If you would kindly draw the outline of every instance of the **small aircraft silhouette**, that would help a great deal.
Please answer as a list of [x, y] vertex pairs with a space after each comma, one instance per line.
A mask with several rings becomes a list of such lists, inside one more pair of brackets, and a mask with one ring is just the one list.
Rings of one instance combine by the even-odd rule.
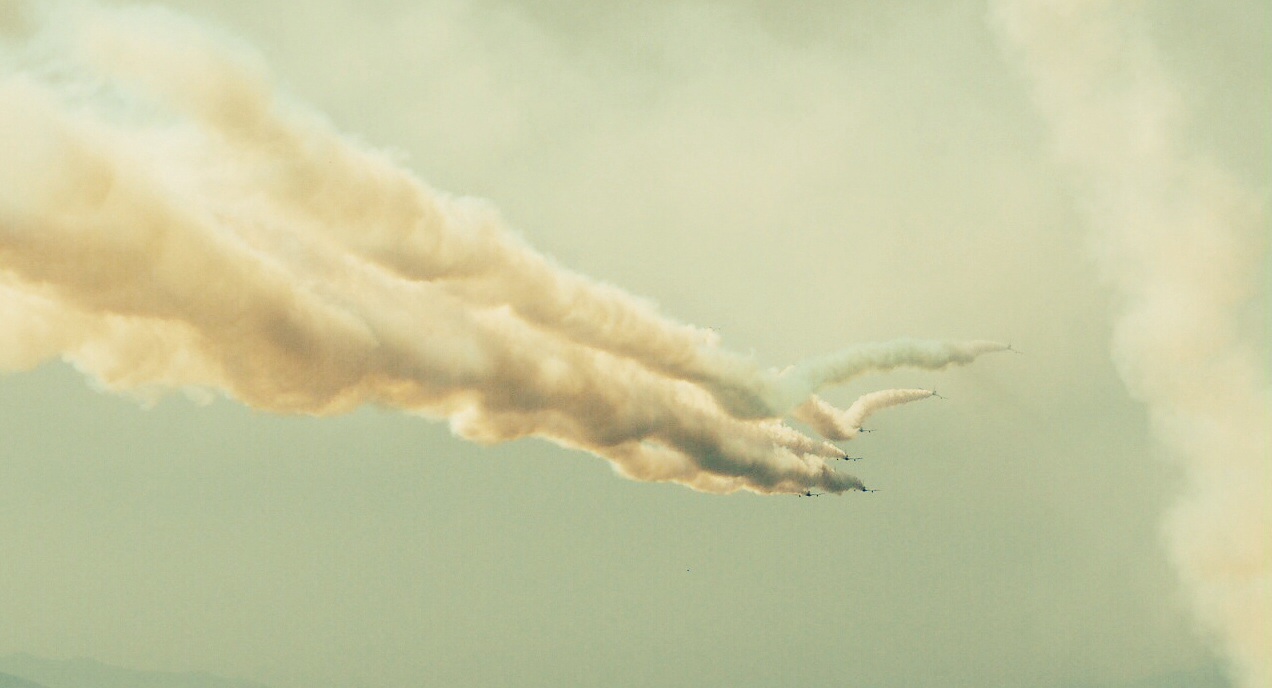
[[871, 493], [878, 492], [881, 490], [877, 489], [871, 489], [865, 488], [863, 487], [861, 491], [867, 493]]
[[1009, 351], [1018, 354], [1022, 354], [1024, 353], [1019, 350], [1015, 349], [1012, 344], [1008, 344], [1005, 351]]
[[825, 493], [815, 493], [811, 492], [811, 488], [801, 493], [797, 493], [797, 497], [815, 497], [820, 496]]
[[866, 429], [862, 427], [858, 427], [857, 426], [856, 431], [860, 433], [870, 433], [875, 431], [872, 429]]
[[856, 457], [844, 456], [839, 458], [839, 460], [852, 461], [858, 461], [863, 459], [865, 457]]
[[930, 390], [933, 397], [944, 400], [947, 398], [945, 397], [944, 397], [938, 393], [933, 389], [934, 390]]

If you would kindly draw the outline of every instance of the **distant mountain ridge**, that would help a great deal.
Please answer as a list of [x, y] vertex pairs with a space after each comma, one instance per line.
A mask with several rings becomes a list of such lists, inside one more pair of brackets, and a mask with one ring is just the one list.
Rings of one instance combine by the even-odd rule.
[[20, 677], [5, 673], [0, 673], [0, 688], [47, 688], [47, 687]]
[[[0, 688], [270, 688], [264, 684], [238, 679], [231, 679], [203, 672], [150, 672], [127, 669], [84, 658], [62, 660], [46, 659], [23, 653], [0, 656]], [[1067, 688], [1230, 688], [1222, 664], [1208, 663], [1194, 668], [1148, 676], [1120, 682], [1072, 685]], [[924, 688], [933, 688], [931, 683]]]
[[1227, 677], [1221, 664], [1212, 662], [1198, 667], [1150, 676], [1132, 680], [1128, 682], [1108, 683], [1079, 687], [1082, 688], [1231, 688], [1232, 684]]
[[0, 656], [0, 688], [269, 688], [263, 684], [218, 676], [204, 672], [154, 672], [138, 671], [109, 665], [92, 659], [80, 658], [64, 660], [46, 659], [23, 653]]

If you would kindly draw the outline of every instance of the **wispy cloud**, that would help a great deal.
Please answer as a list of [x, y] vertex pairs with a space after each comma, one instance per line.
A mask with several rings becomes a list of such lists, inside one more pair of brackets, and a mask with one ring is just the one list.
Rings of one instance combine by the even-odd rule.
[[1120, 298], [1114, 333], [1114, 359], [1129, 390], [1148, 405], [1155, 433], [1184, 469], [1188, 487], [1166, 522], [1167, 539], [1200, 619], [1223, 640], [1241, 686], [1256, 688], [1272, 685], [1272, 428], [1272, 402], [1264, 360], [1244, 329], [1242, 313], [1255, 298], [1268, 240], [1265, 211], [1257, 194], [1209, 159], [1182, 146], [1184, 109], [1133, 4], [1098, 0], [1067, 2], [1025, 0], [997, 3], [995, 21], [1011, 53], [1032, 80], [1035, 99], [1052, 126], [1056, 156], [1072, 172], [1093, 229], [1094, 245], [1106, 278], [1116, 287]]

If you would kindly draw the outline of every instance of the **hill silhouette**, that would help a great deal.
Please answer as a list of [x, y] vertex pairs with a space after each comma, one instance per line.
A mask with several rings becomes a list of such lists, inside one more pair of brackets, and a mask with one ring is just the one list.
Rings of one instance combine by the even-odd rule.
[[61, 660], [42, 658], [23, 653], [0, 656], [0, 688], [268, 688], [260, 683], [222, 677], [204, 672], [154, 672], [140, 671], [109, 665], [92, 659], [80, 658]]
[[47, 686], [33, 682], [23, 678], [6, 673], [0, 673], [0, 688], [47, 688]]

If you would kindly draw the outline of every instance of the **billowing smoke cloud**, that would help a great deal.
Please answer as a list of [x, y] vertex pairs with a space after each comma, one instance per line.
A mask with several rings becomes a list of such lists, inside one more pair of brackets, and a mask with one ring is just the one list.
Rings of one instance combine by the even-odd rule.
[[1035, 98], [1052, 125], [1057, 156], [1074, 174], [1095, 232], [1095, 243], [1106, 277], [1116, 286], [1121, 300], [1114, 335], [1114, 358], [1131, 393], [1148, 404], [1155, 433], [1183, 467], [1188, 489], [1167, 519], [1166, 534], [1175, 561], [1203, 623], [1220, 637], [1233, 660], [1235, 679], [1246, 688], [1272, 687], [1272, 404], [1264, 362], [1241, 318], [1254, 299], [1268, 236], [1263, 208], [1250, 190], [1211, 161], [1182, 148], [1180, 103], [1135, 12], [1137, 4], [1099, 0], [1068, 2], [1025, 0], [999, 3], [995, 19], [1013, 54], [1033, 81]]
[[779, 372], [721, 348], [713, 332], [671, 321], [646, 302], [563, 269], [519, 241], [487, 203], [435, 192], [389, 156], [340, 134], [320, 116], [277, 92], [259, 58], [239, 44], [180, 17], [152, 9], [107, 10], [80, 7], [49, 12], [29, 39], [6, 53], [0, 82], [0, 292], [0, 366], [20, 370], [60, 355], [111, 389], [150, 394], [169, 389], [217, 390], [256, 408], [281, 413], [330, 414], [373, 403], [449, 420], [456, 434], [486, 443], [534, 435], [600, 455], [631, 479], [678, 482], [705, 491], [794, 492], [814, 488], [835, 492], [864, 488], [859, 479], [828, 467], [843, 451], [786, 426], [781, 418], [821, 387], [901, 366], [937, 369], [1004, 348], [994, 343], [897, 342], [858, 347]]

